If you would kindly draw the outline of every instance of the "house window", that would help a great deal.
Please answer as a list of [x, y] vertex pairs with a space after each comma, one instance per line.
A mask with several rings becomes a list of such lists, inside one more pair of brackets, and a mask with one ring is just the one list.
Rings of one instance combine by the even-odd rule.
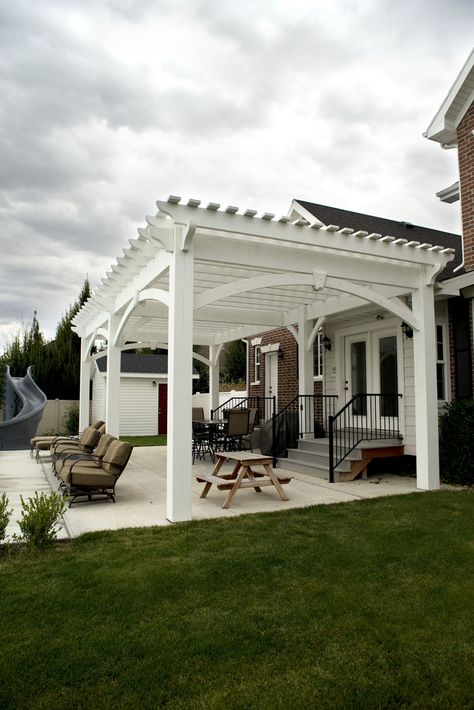
[[437, 390], [438, 400], [446, 400], [446, 368], [445, 345], [445, 341], [444, 326], [439, 324], [436, 327], [436, 353], [437, 361], [436, 365], [437, 383]]
[[317, 334], [314, 341], [313, 346], [313, 374], [314, 378], [322, 378], [323, 374], [323, 352], [322, 337], [323, 339], [322, 329], [320, 329]]
[[260, 363], [261, 347], [260, 345], [256, 345], [254, 351], [254, 382], [257, 383], [260, 381]]

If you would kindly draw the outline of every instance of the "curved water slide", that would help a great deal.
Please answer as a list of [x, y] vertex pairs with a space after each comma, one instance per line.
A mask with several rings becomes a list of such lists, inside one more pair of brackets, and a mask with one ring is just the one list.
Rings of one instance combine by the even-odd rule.
[[11, 450], [29, 448], [31, 439], [35, 434], [47, 401], [46, 396], [34, 381], [32, 376], [33, 366], [28, 367], [27, 374], [23, 377], [11, 377], [10, 369], [7, 365], [6, 372], [6, 380], [4, 410], [4, 421], [0, 423], [0, 450]]

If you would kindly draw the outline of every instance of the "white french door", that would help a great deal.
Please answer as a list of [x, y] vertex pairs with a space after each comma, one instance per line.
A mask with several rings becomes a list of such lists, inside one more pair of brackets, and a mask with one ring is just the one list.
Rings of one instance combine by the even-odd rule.
[[[364, 333], [345, 337], [345, 364], [344, 397], [346, 403], [358, 395], [368, 394], [371, 369], [369, 366], [370, 352], [369, 334]], [[349, 426], [362, 427], [366, 426], [367, 421], [367, 402], [365, 398], [361, 397], [356, 399], [350, 407], [349, 416]]]
[[[348, 426], [357, 427], [369, 427], [391, 431], [397, 428], [397, 421], [399, 410], [398, 398], [399, 376], [398, 339], [394, 329], [354, 334], [344, 336], [344, 372], [343, 391], [345, 404], [356, 397], [348, 413]], [[375, 394], [380, 396], [367, 398], [355, 396], [365, 394]]]

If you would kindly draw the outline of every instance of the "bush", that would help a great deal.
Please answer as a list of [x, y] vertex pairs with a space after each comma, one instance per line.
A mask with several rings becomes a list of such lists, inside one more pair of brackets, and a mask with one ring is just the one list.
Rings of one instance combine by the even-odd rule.
[[20, 496], [22, 505], [22, 517], [18, 522], [22, 535], [13, 537], [18, 541], [25, 541], [29, 546], [37, 548], [45, 548], [51, 545], [56, 539], [56, 535], [60, 528], [58, 524], [65, 507], [64, 499], [59, 494], [55, 493], [48, 494], [42, 493], [39, 495], [35, 491], [35, 496], [29, 499], [25, 502], [22, 496]]
[[445, 405], [445, 411], [440, 418], [440, 471], [442, 479], [447, 482], [466, 485], [474, 484], [474, 400], [460, 400]]
[[72, 404], [66, 411], [64, 418], [64, 425], [66, 433], [73, 435], [77, 434], [79, 430], [79, 408], [77, 404]]
[[4, 540], [6, 532], [6, 528], [9, 522], [13, 510], [8, 510], [9, 501], [5, 493], [3, 493], [0, 499], [0, 543]]

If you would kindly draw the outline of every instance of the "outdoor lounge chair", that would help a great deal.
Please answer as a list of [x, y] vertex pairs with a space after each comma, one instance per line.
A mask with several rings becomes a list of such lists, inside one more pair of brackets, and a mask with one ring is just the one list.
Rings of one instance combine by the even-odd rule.
[[[47, 436], [36, 436], [30, 439], [30, 458], [35, 455], [37, 462], [38, 460], [40, 451], [45, 451], [49, 450], [53, 442], [58, 442], [60, 439], [70, 441], [78, 440], [82, 434], [81, 432], [80, 434], [72, 436], [53, 435]], [[105, 422], [101, 420], [97, 420], [93, 424], [89, 425], [93, 428], [100, 430], [103, 428], [105, 432]]]
[[50, 447], [50, 451], [53, 461], [60, 456], [63, 457], [70, 453], [80, 452], [87, 453], [91, 453], [97, 445], [102, 433], [100, 430], [93, 427], [86, 427], [86, 428], [79, 439], [72, 438], [70, 439], [59, 437], [53, 441]]
[[95, 449], [90, 453], [73, 451], [63, 456], [59, 456], [53, 463], [53, 469], [57, 477], [61, 479], [61, 472], [66, 469], [69, 469], [73, 463], [79, 459], [83, 461], [87, 461], [89, 465], [98, 468], [110, 445], [117, 438], [107, 434], [102, 434]]
[[[84, 459], [78, 459], [72, 463], [70, 467], [64, 468], [61, 472], [61, 479], [64, 485], [64, 494], [70, 498], [69, 507], [75, 502], [83, 502], [90, 501], [97, 496], [103, 499], [111, 499], [115, 504], [115, 487], [118, 479], [129, 461], [133, 448], [130, 444], [115, 439], [109, 446], [99, 465]], [[87, 500], [76, 500], [84, 497]]]

